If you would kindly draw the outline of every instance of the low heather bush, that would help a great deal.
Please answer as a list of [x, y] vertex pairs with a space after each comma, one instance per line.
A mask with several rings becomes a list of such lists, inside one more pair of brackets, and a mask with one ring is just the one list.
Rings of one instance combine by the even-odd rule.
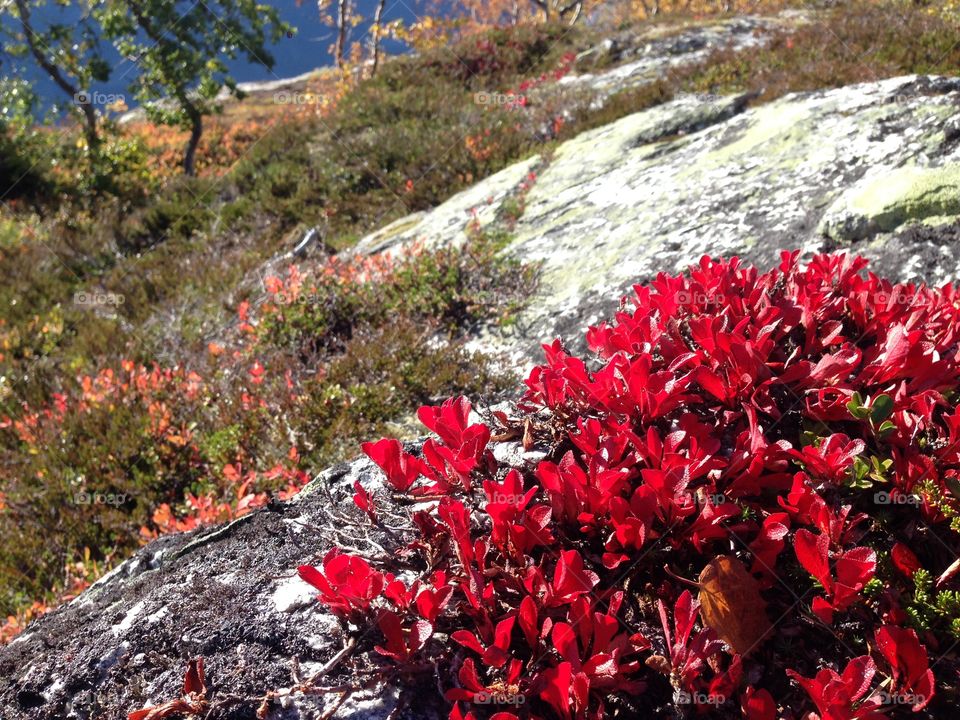
[[[957, 601], [960, 417], [955, 405], [960, 375], [960, 294], [954, 286], [895, 285], [866, 271], [866, 261], [840, 254], [815, 256], [804, 268], [787, 252], [778, 268], [763, 274], [738, 262], [704, 259], [685, 276], [660, 275], [624, 300], [614, 322], [590, 328], [587, 338], [596, 358], [573, 357], [558, 340], [545, 347], [546, 361], [530, 373], [516, 413], [489, 411], [477, 422], [463, 396], [420, 409], [419, 418], [434, 435], [417, 453], [389, 438], [362, 447], [386, 475], [387, 491], [356, 484], [358, 518], [396, 525], [396, 496], [415, 500], [406, 536], [393, 557], [363, 557], [332, 548], [318, 565], [299, 569], [357, 644], [353, 670], [374, 668], [419, 699], [445, 697], [451, 718], [577, 718], [709, 715], [754, 720], [940, 717], [953, 702], [959, 665], [953, 649], [960, 627]], [[543, 458], [534, 466], [510, 467], [494, 458], [493, 447], [508, 440]]]
[[911, 74], [954, 74], [960, 58], [960, 27], [955, 18], [946, 17], [919, 3], [884, 0], [877, 2], [853, 0], [808, 14], [805, 20], [771, 33], [764, 45], [745, 53], [726, 46], [713, 51], [700, 61], [678, 66], [649, 84], [622, 90], [600, 104], [585, 104], [560, 135], [561, 139], [669, 101], [681, 93], [751, 93], [756, 104], [772, 101], [792, 92], [814, 91]]
[[683, 90], [700, 92], [757, 92], [759, 102], [770, 101], [791, 92], [812, 91], [910, 74], [953, 74], [960, 58], [960, 25], [915, 3], [893, 1], [869, 2], [855, 0], [837, 5], [808, 21], [776, 34], [767, 45], [749, 53], [737, 53], [726, 48], [713, 52], [702, 64], [676, 69], [672, 79]]
[[238, 305], [236, 328], [224, 332], [186, 364], [170, 367], [140, 364], [128, 358], [75, 378], [64, 377], [51, 401], [0, 404], [0, 586], [0, 613], [11, 613], [72, 587], [69, 568], [88, 548], [93, 562], [124, 553], [158, 534], [226, 521], [265, 502], [272, 491], [285, 497], [299, 490], [313, 471], [350, 456], [361, 438], [392, 431], [420, 405], [454, 392], [498, 396], [519, 380], [506, 366], [465, 346], [465, 330], [477, 323], [509, 320], [535, 279], [531, 267], [498, 253], [503, 240], [477, 233], [457, 248], [399, 250], [392, 256], [332, 258], [305, 270], [296, 265], [264, 280], [265, 292]]

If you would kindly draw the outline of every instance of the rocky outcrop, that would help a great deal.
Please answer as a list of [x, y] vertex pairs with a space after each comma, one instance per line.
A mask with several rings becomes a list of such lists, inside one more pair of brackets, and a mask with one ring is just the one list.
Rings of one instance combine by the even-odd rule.
[[[542, 266], [542, 288], [512, 330], [493, 329], [477, 343], [512, 348], [522, 363], [532, 362], [539, 342], [561, 335], [575, 345], [584, 326], [613, 311], [618, 295], [632, 283], [682, 268], [703, 255], [738, 255], [765, 268], [775, 263], [781, 250], [847, 247], [870, 257], [882, 274], [938, 282], [957, 278], [960, 204], [960, 80], [906, 77], [829, 91], [794, 95], [754, 108], [746, 97], [685, 97], [578, 136], [552, 152], [513, 165], [429, 212], [409, 216], [362, 240], [358, 252], [381, 252], [417, 240], [435, 244], [462, 242], [469, 222], [508, 228], [512, 239], [506, 251]], [[306, 694], [290, 688], [314, 674], [337, 686], [335, 662], [345, 642], [337, 623], [313, 602], [313, 591], [295, 575], [296, 566], [319, 558], [334, 543], [356, 546], [361, 552], [376, 552], [386, 538], [354, 532], [353, 482], [375, 489], [379, 476], [365, 459], [325, 471], [294, 502], [273, 504], [224, 527], [155, 541], [67, 606], [44, 617], [0, 653], [0, 718], [58, 719], [122, 718], [130, 711], [179, 696], [188, 657], [205, 657], [213, 718], [251, 718], [268, 692], [267, 718], [316, 718], [336, 708], [337, 692]], [[377, 686], [357, 693], [337, 710], [337, 717], [387, 718], [398, 701], [394, 689]], [[499, 448], [517, 466], [537, 459], [506, 443]], [[427, 718], [436, 714], [425, 701], [405, 716]], [[645, 76], [639, 64], [631, 71], [618, 70], [630, 83]], [[570, 82], [607, 83], [609, 75], [597, 75]]]
[[564, 77], [558, 83], [561, 87], [587, 90], [596, 103], [610, 94], [650, 82], [662, 76], [671, 69], [703, 61], [713, 52], [720, 49], [743, 52], [764, 44], [775, 29], [803, 23], [806, 19], [802, 13], [786, 12], [776, 17], [739, 17], [706, 25], [700, 24], [687, 28], [670, 25], [654, 26], [644, 34], [638, 36], [635, 31], [628, 31], [608, 38], [597, 47], [583, 54], [588, 57], [593, 56], [608, 65], [616, 64], [602, 72], [577, 74]]
[[[332, 544], [371, 557], [412, 538], [412, 528], [392, 528], [399, 538], [371, 528], [352, 501], [356, 481], [373, 494], [388, 494], [381, 471], [365, 457], [324, 471], [291, 502], [275, 503], [216, 529], [160, 538], [93, 585], [75, 601], [36, 622], [0, 652], [0, 718], [50, 720], [125, 720], [128, 712], [180, 697], [188, 659], [204, 657], [210, 705], [208, 718], [250, 720], [263, 705], [268, 720], [302, 720], [325, 717], [328, 712], [358, 720], [398, 717], [443, 719], [447, 712], [421, 697], [416, 708], [397, 708], [398, 690], [378, 683], [352, 693], [345, 702], [334, 689], [353, 680], [335, 676], [338, 658], [347, 642], [339, 622], [316, 603], [316, 591], [297, 576], [297, 565], [318, 562]], [[530, 472], [544, 453], [501, 442], [494, 450], [498, 461]], [[303, 692], [297, 688], [309, 678], [330, 692]], [[406, 449], [415, 453], [420, 446], [413, 442]]]
[[374, 252], [416, 239], [431, 243], [459, 242], [474, 212], [482, 224], [497, 223], [505, 199], [535, 171], [537, 179], [524, 197], [524, 210], [513, 227], [509, 253], [542, 264], [542, 289], [511, 334], [490, 339], [522, 352], [528, 361], [536, 357], [540, 341], [554, 337], [579, 338], [583, 327], [610, 313], [623, 290], [662, 271], [678, 271], [706, 254], [739, 257], [768, 268], [784, 249], [818, 250], [845, 247], [869, 257], [883, 274], [903, 280], [922, 279], [936, 283], [956, 277], [960, 266], [952, 247], [960, 211], [960, 80], [931, 77], [904, 77], [828, 91], [790, 95], [769, 104], [749, 108], [746, 97], [685, 97], [583, 134], [561, 145], [550, 157], [536, 157], [514, 165], [427, 213], [403, 219], [360, 243], [360, 250]]
[[[252, 718], [267, 690], [279, 691], [271, 718], [315, 718], [336, 700], [336, 695], [290, 696], [284, 690], [317, 672], [344, 644], [332, 617], [316, 612], [315, 591], [297, 577], [296, 566], [319, 558], [320, 550], [342, 540], [344, 521], [337, 507], [349, 511], [355, 480], [376, 484], [373, 466], [365, 460], [336, 467], [322, 474], [292, 502], [272, 505], [212, 531], [161, 538], [106, 576], [68, 606], [41, 619], [0, 652], [0, 718], [34, 718], [46, 720], [126, 718], [126, 712], [179, 697], [188, 658], [204, 657], [209, 687], [217, 718]], [[396, 698], [390, 692], [355, 697], [347, 708], [354, 717], [387, 717]]]

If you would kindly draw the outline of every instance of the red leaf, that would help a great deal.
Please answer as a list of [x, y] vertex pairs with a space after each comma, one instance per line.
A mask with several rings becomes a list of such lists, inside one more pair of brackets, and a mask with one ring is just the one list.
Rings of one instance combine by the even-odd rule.
[[202, 657], [195, 660], [190, 660], [184, 678], [183, 693], [181, 697], [153, 707], [149, 707], [128, 713], [127, 720], [162, 720], [179, 715], [199, 716], [207, 712], [209, 704], [206, 698], [206, 687], [203, 661]]
[[894, 544], [891, 550], [891, 558], [894, 565], [898, 571], [908, 578], [912, 578], [914, 573], [921, 568], [920, 562], [916, 555], [905, 545], [899, 542]]
[[821, 669], [814, 678], [806, 678], [791, 670], [787, 670], [787, 675], [797, 681], [814, 702], [823, 720], [883, 720], [886, 716], [878, 711], [880, 701], [874, 697], [869, 697], [858, 706], [854, 707], [868, 691], [876, 669], [874, 661], [868, 656], [861, 656], [851, 660], [841, 675], [829, 668]]
[[935, 691], [934, 675], [929, 668], [926, 649], [920, 642], [914, 630], [885, 624], [876, 631], [876, 639], [878, 648], [893, 670], [894, 687], [904, 690], [915, 696], [916, 702], [912, 704], [915, 712], [924, 708], [933, 698]]
[[556, 667], [550, 668], [543, 672], [542, 677], [546, 687], [540, 693], [540, 698], [554, 709], [560, 717], [570, 720], [571, 716], [571, 701], [572, 669], [569, 662], [561, 662]]
[[385, 583], [385, 577], [373, 568], [362, 558], [345, 554], [334, 548], [323, 559], [323, 572], [312, 566], [303, 565], [298, 568], [298, 573], [302, 579], [312, 585], [320, 591], [319, 600], [330, 608], [333, 613], [343, 616], [355, 611], [366, 611], [374, 598], [380, 595]]
[[741, 698], [741, 706], [744, 720], [777, 720], [777, 709], [775, 701], [768, 691], [764, 689], [757, 690], [752, 687], [748, 687]]
[[204, 659], [201, 657], [194, 660], [190, 660], [184, 680], [183, 692], [185, 696], [193, 694], [202, 695], [206, 693], [206, 689], [204, 667]]
[[568, 604], [578, 597], [590, 591], [599, 581], [599, 576], [585, 568], [582, 556], [577, 550], [568, 550], [561, 553], [560, 558], [555, 568], [548, 599], [545, 603], [549, 606]]
[[823, 585], [824, 589], [829, 593], [832, 589], [829, 564], [829, 538], [822, 534], [816, 535], [805, 529], [799, 529], [795, 534], [794, 541], [796, 556], [801, 565]]
[[423, 465], [418, 459], [403, 451], [401, 443], [397, 440], [384, 438], [374, 443], [370, 442], [361, 445], [363, 452], [384, 471], [390, 484], [400, 492], [406, 492], [423, 472]]
[[355, 492], [353, 499], [356, 506], [363, 511], [373, 520], [375, 520], [375, 508], [372, 496], [368, 493], [362, 485], [359, 480], [355, 480], [354, 485]]

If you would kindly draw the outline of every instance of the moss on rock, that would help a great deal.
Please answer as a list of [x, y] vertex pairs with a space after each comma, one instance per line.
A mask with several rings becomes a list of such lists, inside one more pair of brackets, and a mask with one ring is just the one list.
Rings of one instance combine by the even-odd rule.
[[909, 165], [886, 172], [873, 173], [841, 196], [827, 212], [821, 224], [821, 231], [833, 239], [845, 241], [854, 241], [869, 237], [879, 232], [890, 232], [911, 221], [922, 221], [934, 218], [949, 218], [960, 214], [960, 164], [948, 164], [938, 167], [924, 167]]

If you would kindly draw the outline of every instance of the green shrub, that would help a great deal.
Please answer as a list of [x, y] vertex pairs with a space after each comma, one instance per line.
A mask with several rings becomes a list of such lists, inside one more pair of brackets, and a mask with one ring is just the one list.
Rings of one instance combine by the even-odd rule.
[[158, 199], [135, 213], [123, 223], [117, 242], [119, 251], [128, 254], [139, 253], [172, 239], [188, 239], [196, 233], [208, 227], [214, 216], [210, 206], [216, 198], [213, 194], [214, 185], [208, 180], [192, 177], [183, 177], [172, 183]]
[[21, 200], [34, 205], [48, 202], [53, 193], [54, 187], [52, 181], [38, 168], [38, 160], [5, 128], [0, 123], [0, 177], [5, 179], [3, 191], [4, 201]]
[[336, 349], [362, 327], [379, 327], [405, 317], [419, 322], [431, 331], [455, 337], [483, 320], [495, 322], [507, 319], [533, 290], [535, 283], [535, 268], [501, 253], [505, 240], [491, 233], [474, 233], [468, 242], [460, 246], [415, 251], [394, 261], [356, 260], [337, 263], [338, 272], [317, 278], [306, 294], [276, 307], [276, 311], [266, 317], [260, 327], [261, 338], [273, 347], [286, 348], [302, 357], [312, 357], [317, 353]]
[[[504, 239], [478, 234], [461, 247], [414, 252], [389, 264], [382, 259], [358, 259], [351, 265], [335, 258], [305, 277], [304, 302], [285, 302], [276, 297], [262, 306], [250, 332], [221, 333], [217, 340], [234, 343], [236, 354], [191, 356], [174, 368], [143, 366], [125, 357], [126, 348], [109, 334], [116, 321], [101, 317], [102, 327], [88, 318], [73, 347], [85, 349], [86, 359], [103, 357], [97, 373], [73, 380], [74, 369], [55, 363], [39, 373], [45, 384], [24, 406], [25, 388], [0, 385], [0, 616], [15, 610], [25, 598], [40, 598], [50, 587], [62, 586], [65, 563], [88, 550], [94, 560], [138, 546], [142, 528], [157, 529], [154, 511], [164, 503], [182, 513], [187, 492], [209, 503], [237, 503], [239, 489], [224, 469], [229, 465], [257, 473], [256, 493], [277, 489], [281, 479], [265, 471], [287, 460], [291, 442], [314, 469], [351, 455], [362, 439], [404, 420], [418, 405], [444, 392], [498, 395], [518, 380], [494, 359], [464, 349], [465, 328], [479, 322], [494, 322], [514, 311], [531, 290], [532, 270], [498, 253]], [[51, 313], [44, 321], [48, 330], [23, 339], [23, 354], [54, 351], [62, 334], [77, 331]], [[167, 243], [144, 257], [161, 258], [175, 244]], [[83, 318], [86, 310], [70, 307], [67, 316]], [[129, 299], [123, 305], [147, 302], [147, 295]], [[149, 278], [139, 278], [137, 288], [149, 287]]]
[[396, 432], [397, 424], [409, 419], [416, 407], [451, 392], [498, 397], [516, 385], [517, 378], [498, 368], [492, 359], [479, 353], [467, 351], [460, 342], [436, 338], [433, 327], [425, 327], [420, 321], [401, 315], [388, 325], [360, 327], [344, 345], [342, 353], [331, 362], [322, 380], [309, 384], [306, 395], [301, 430], [314, 446], [307, 456], [315, 466], [322, 467], [355, 453], [358, 441], [392, 429]]
[[573, 47], [585, 44], [588, 32], [581, 26], [571, 27], [565, 24], [551, 23], [498, 28], [465, 38], [451, 47], [435, 50], [426, 54], [421, 62], [434, 75], [454, 82], [466, 90], [487, 91], [501, 89], [529, 76], [553, 69], [559, 62], [562, 55]]
[[874, 2], [856, 1], [838, 5], [806, 22], [776, 34], [766, 46], [744, 53], [725, 50], [717, 51], [698, 65], [676, 69], [672, 76], [674, 86], [687, 91], [708, 92], [757, 92], [759, 102], [769, 101], [791, 92], [818, 90], [909, 74], [955, 74], [960, 61], [960, 26], [914, 4], [891, 1]]

